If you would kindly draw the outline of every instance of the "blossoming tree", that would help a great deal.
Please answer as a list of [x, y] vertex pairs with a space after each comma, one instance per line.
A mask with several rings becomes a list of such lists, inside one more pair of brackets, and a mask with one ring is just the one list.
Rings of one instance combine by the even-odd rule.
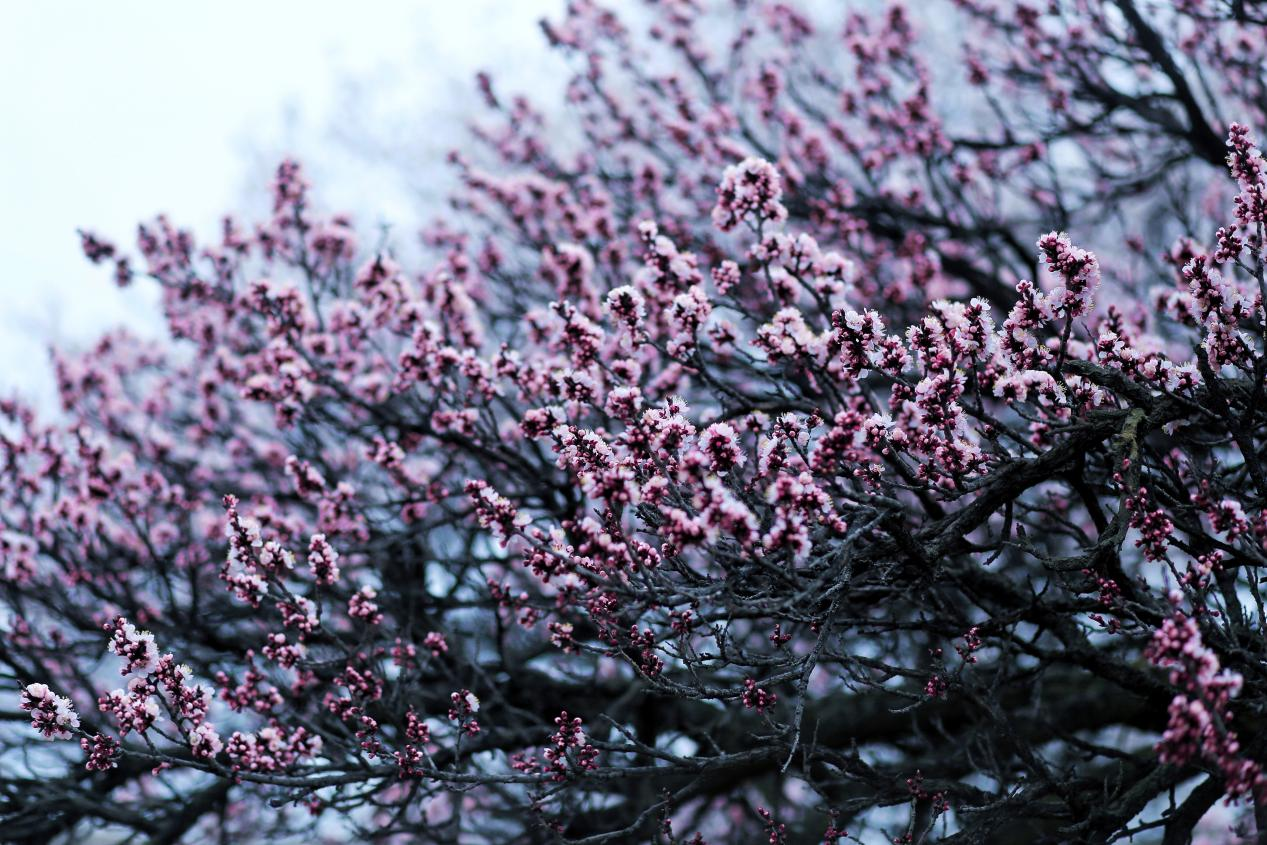
[[1267, 644], [1260, 584], [1267, 566], [1267, 322], [1263, 312], [1267, 170], [1250, 129], [1267, 127], [1267, 7], [1253, 0], [930, 2], [918, 23], [900, 4], [860, 4], [836, 21], [783, 2], [655, 2], [623, 19], [591, 0], [575, 0], [545, 36], [576, 62], [560, 126], [480, 77], [486, 109], [452, 162], [460, 183], [447, 214], [421, 232], [422, 259], [386, 239], [358, 242], [351, 219], [325, 213], [295, 162], [277, 168], [271, 217], [199, 238], [163, 219], [140, 227], [136, 253], [84, 232], [84, 253], [124, 283], [159, 285], [171, 341], [151, 346], [118, 331], [84, 354], [55, 356], [63, 414], [47, 421], [17, 399], [0, 403], [0, 668], [10, 699], [0, 758], [0, 809], [10, 842], [85, 841], [95, 827], [154, 843], [327, 841], [543, 843], [1106, 842], [1119, 837], [1181, 844], [1220, 805], [1246, 836], [1267, 831]]

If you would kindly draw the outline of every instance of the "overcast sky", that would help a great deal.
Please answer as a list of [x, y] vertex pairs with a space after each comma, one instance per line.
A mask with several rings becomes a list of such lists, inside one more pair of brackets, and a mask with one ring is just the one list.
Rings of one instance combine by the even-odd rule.
[[485, 68], [530, 86], [558, 71], [548, 62], [535, 21], [560, 7], [560, 0], [383, 0], [355, 5], [344, 0], [190, 3], [83, 0], [53, 3], [4, 3], [0, 8], [0, 340], [0, 393], [17, 389], [48, 401], [47, 343], [82, 345], [115, 323], [153, 331], [153, 292], [143, 285], [120, 292], [109, 283], [107, 270], [88, 265], [79, 254], [76, 227], [92, 229], [130, 246], [135, 224], [160, 212], [207, 232], [222, 213], [247, 206], [267, 168], [282, 151], [296, 152], [309, 163], [327, 200], [374, 220], [400, 212], [417, 185], [396, 177], [395, 165], [369, 169], [349, 151], [348, 135], [363, 154], [371, 141], [398, 155], [407, 149], [414, 164], [425, 163], [453, 143], [455, 104], [465, 103], [471, 74]]

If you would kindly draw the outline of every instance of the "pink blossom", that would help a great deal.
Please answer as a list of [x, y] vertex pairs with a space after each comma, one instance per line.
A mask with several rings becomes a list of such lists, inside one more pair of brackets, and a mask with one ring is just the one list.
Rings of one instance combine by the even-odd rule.
[[79, 727], [79, 719], [69, 698], [53, 693], [45, 684], [33, 683], [28, 685], [22, 690], [20, 707], [31, 714], [31, 726], [46, 739], [69, 739]]

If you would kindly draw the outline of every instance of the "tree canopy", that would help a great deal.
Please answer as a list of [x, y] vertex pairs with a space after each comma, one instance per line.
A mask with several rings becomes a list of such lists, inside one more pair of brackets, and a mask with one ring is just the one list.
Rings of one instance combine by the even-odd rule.
[[637, 5], [576, 0], [542, 31], [575, 69], [561, 105], [503, 94], [486, 75], [466, 138], [450, 158], [458, 189], [412, 245], [325, 210], [296, 161], [277, 167], [270, 215], [198, 237], [164, 218], [140, 226], [134, 251], [85, 230], [82, 249], [120, 284], [160, 285], [169, 339], [146, 344], [120, 329], [84, 352], [54, 354], [62, 413], [49, 418], [15, 398], [0, 403], [0, 678], [10, 703], [0, 742], [0, 815], [8, 841], [222, 842], [671, 843], [1191, 842], [1195, 833], [1267, 842], [1267, 644], [1261, 583], [1267, 573], [1266, 167], [1254, 136], [1267, 128], [1267, 4], [1250, 0], [852, 3], [829, 16], [808, 3], [666, 0]]

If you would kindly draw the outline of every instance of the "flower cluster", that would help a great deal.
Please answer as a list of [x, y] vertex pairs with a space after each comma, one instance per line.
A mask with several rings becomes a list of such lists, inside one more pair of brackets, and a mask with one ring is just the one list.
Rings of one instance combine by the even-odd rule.
[[1267, 797], [1267, 779], [1258, 763], [1243, 756], [1239, 739], [1229, 725], [1232, 720], [1231, 701], [1242, 688], [1243, 678], [1237, 673], [1222, 669], [1216, 655], [1205, 646], [1195, 620], [1177, 612], [1162, 623], [1151, 641], [1147, 654], [1155, 665], [1169, 670], [1169, 682], [1180, 690], [1170, 704], [1168, 725], [1157, 747], [1162, 762], [1184, 765], [1195, 759], [1203, 759], [1218, 767], [1224, 777], [1228, 795], [1234, 797], [1250, 794], [1260, 799]]
[[558, 730], [550, 736], [550, 744], [542, 753], [543, 760], [542, 769], [553, 781], [564, 781], [569, 777], [569, 773], [591, 771], [597, 768], [596, 759], [599, 753], [595, 747], [588, 743], [579, 717], [570, 717], [566, 710], [553, 720]]
[[132, 623], [120, 616], [104, 628], [112, 634], [108, 647], [109, 651], [123, 659], [124, 665], [119, 673], [123, 675], [147, 673], [157, 665], [158, 652], [154, 637], [151, 633], [138, 631]]
[[20, 699], [21, 709], [31, 714], [31, 726], [46, 739], [69, 739], [79, 727], [79, 719], [70, 700], [51, 691], [46, 684], [32, 683], [23, 688]]
[[717, 191], [717, 203], [712, 212], [714, 224], [723, 231], [729, 231], [745, 220], [755, 225], [762, 222], [780, 223], [787, 218], [787, 211], [780, 201], [782, 197], [781, 181], [778, 172], [769, 162], [756, 158], [746, 158], [742, 162], [727, 167]]

